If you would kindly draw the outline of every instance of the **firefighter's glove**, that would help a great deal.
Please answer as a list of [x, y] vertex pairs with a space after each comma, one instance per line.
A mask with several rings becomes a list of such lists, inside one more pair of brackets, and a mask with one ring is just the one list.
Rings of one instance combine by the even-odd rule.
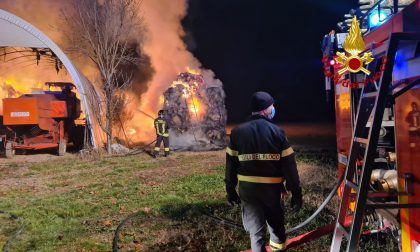
[[234, 204], [240, 205], [241, 203], [241, 201], [238, 194], [237, 193], [235, 189], [230, 189], [228, 190], [227, 191], [227, 201], [232, 205], [230, 206], [234, 206]]
[[301, 208], [303, 203], [302, 198], [302, 191], [300, 187], [299, 188], [291, 191], [292, 195], [290, 202], [290, 206], [296, 211], [299, 211]]

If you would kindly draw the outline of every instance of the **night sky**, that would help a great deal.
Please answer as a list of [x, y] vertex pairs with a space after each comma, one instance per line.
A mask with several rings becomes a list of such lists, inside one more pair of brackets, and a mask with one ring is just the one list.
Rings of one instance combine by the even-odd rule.
[[189, 48], [205, 67], [213, 70], [218, 78], [223, 82], [227, 97], [226, 102], [228, 113], [228, 123], [236, 123], [246, 120], [250, 112], [249, 105], [249, 100], [253, 92], [261, 90], [271, 93], [275, 97], [277, 114], [275, 118], [276, 122], [303, 122], [330, 121], [334, 119], [333, 104], [328, 104], [325, 100], [324, 80], [322, 69], [320, 44], [324, 34], [328, 33], [331, 28], [335, 28], [336, 23], [343, 20], [343, 15], [357, 6], [357, 0], [291, 0], [287, 1], [273, 0], [190, 0], [188, 14], [183, 21], [184, 28], [191, 34], [186, 39]]

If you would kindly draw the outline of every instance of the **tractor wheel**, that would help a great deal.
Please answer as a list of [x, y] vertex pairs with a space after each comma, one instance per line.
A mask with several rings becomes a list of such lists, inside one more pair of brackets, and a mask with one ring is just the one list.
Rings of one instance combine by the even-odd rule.
[[7, 141], [5, 145], [5, 154], [6, 158], [12, 158], [14, 156], [15, 152], [14, 148], [13, 150], [13, 145], [11, 141]]
[[65, 155], [66, 152], [67, 142], [65, 139], [60, 139], [59, 142], [58, 151], [58, 155], [61, 156]]

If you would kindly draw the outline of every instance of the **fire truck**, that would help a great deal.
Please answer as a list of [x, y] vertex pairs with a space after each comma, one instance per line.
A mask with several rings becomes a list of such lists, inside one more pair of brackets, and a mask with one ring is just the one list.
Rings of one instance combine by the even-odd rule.
[[[323, 60], [327, 66], [326, 87], [330, 85], [335, 99], [336, 133], [339, 177], [343, 181], [338, 191], [341, 201], [331, 247], [331, 251], [340, 251], [343, 238], [346, 238], [346, 251], [357, 251], [363, 219], [369, 214], [375, 214], [377, 224], [382, 227], [391, 227], [397, 231], [394, 238], [398, 242], [399, 250], [405, 252], [420, 251], [420, 1], [383, 1], [358, 1], [362, 8], [347, 15], [349, 25], [354, 16], [358, 19], [365, 49], [359, 55], [366, 55], [365, 59], [359, 57], [357, 62], [350, 56], [344, 57], [344, 50]], [[336, 37], [340, 39], [350, 35], [350, 31]], [[343, 49], [343, 39], [339, 43], [339, 48]], [[345, 23], [338, 23], [346, 31]], [[343, 71], [346, 66], [349, 71]]]

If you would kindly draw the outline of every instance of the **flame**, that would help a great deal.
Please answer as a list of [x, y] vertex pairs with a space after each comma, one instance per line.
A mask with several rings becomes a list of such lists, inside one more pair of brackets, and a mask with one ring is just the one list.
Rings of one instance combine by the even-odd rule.
[[[41, 81], [37, 81], [30, 79], [25, 79], [17, 81], [15, 78], [8, 78], [3, 80], [0, 77], [0, 99], [7, 98], [16, 98], [21, 96], [25, 94], [41, 93], [45, 91], [61, 91], [61, 87], [51, 87], [50, 89]], [[78, 99], [80, 99], [80, 96], [76, 89], [72, 89]], [[81, 119], [85, 118], [85, 114], [82, 110], [80, 118]], [[0, 114], [2, 114], [2, 103], [0, 100]]]
[[199, 99], [193, 98], [191, 103], [190, 110], [192, 112], [197, 114], [200, 110], [200, 104], [198, 100]]
[[4, 98], [14, 98], [19, 96], [25, 93], [30, 93], [32, 87], [30, 85], [26, 85], [19, 83], [17, 83], [15, 79], [11, 78], [7, 79], [5, 79], [2, 83], [0, 80], [0, 86], [3, 92], [2, 91], [1, 97]]
[[349, 33], [343, 44], [344, 49], [349, 53], [354, 56], [356, 56], [365, 49], [365, 45], [362, 36], [358, 21], [356, 17], [354, 17], [350, 28]]
[[[187, 49], [182, 38], [185, 34], [181, 21], [187, 13], [187, 1], [161, 0], [159, 1], [143, 1], [140, 11], [145, 13], [144, 18], [149, 31], [141, 49], [148, 56], [155, 72], [152, 79], [147, 84], [147, 91], [141, 94], [137, 93], [130, 96], [131, 98], [126, 110], [133, 113], [133, 118], [125, 125], [137, 132], [132, 136], [133, 141], [148, 141], [154, 138], [153, 118], [164, 105], [160, 96], [171, 84], [173, 79], [178, 73], [187, 71], [192, 74], [207, 74], [208, 70], [198, 70], [201, 64]], [[38, 1], [16, 0], [12, 1], [0, 1], [0, 8], [11, 11], [34, 25], [43, 31], [62, 48], [66, 47], [61, 31], [57, 29], [51, 29], [50, 26], [59, 27], [63, 22], [58, 22], [61, 8], [65, 10], [69, 1], [42, 0]], [[0, 74], [0, 93], [5, 92], [1, 87], [3, 83], [1, 77], [7, 78], [13, 75], [16, 79], [11, 86], [22, 94], [30, 93], [35, 81], [72, 81], [69, 75], [62, 71], [58, 74], [44, 70], [45, 66], [31, 67], [29, 72], [25, 63], [17, 67], [16, 61], [5, 68], [1, 65], [1, 70], [8, 74]], [[206, 109], [206, 104], [197, 93], [196, 89], [198, 84], [189, 83], [194, 85], [185, 86], [185, 98], [188, 102], [188, 111], [192, 102], [198, 107], [198, 114], [204, 113]], [[80, 70], [92, 81], [96, 79], [97, 71], [93, 64], [88, 64], [83, 60], [74, 59]], [[143, 37], [143, 30], [139, 29], [139, 37]], [[162, 10], [165, 10], [165, 15], [162, 15]], [[196, 102], [191, 100], [196, 97]], [[195, 111], [193, 118], [196, 118]], [[30, 72], [31, 77], [27, 77]]]
[[188, 73], [192, 74], [197, 75], [201, 74], [201, 71], [198, 69], [193, 69], [187, 66], [186, 69]]

